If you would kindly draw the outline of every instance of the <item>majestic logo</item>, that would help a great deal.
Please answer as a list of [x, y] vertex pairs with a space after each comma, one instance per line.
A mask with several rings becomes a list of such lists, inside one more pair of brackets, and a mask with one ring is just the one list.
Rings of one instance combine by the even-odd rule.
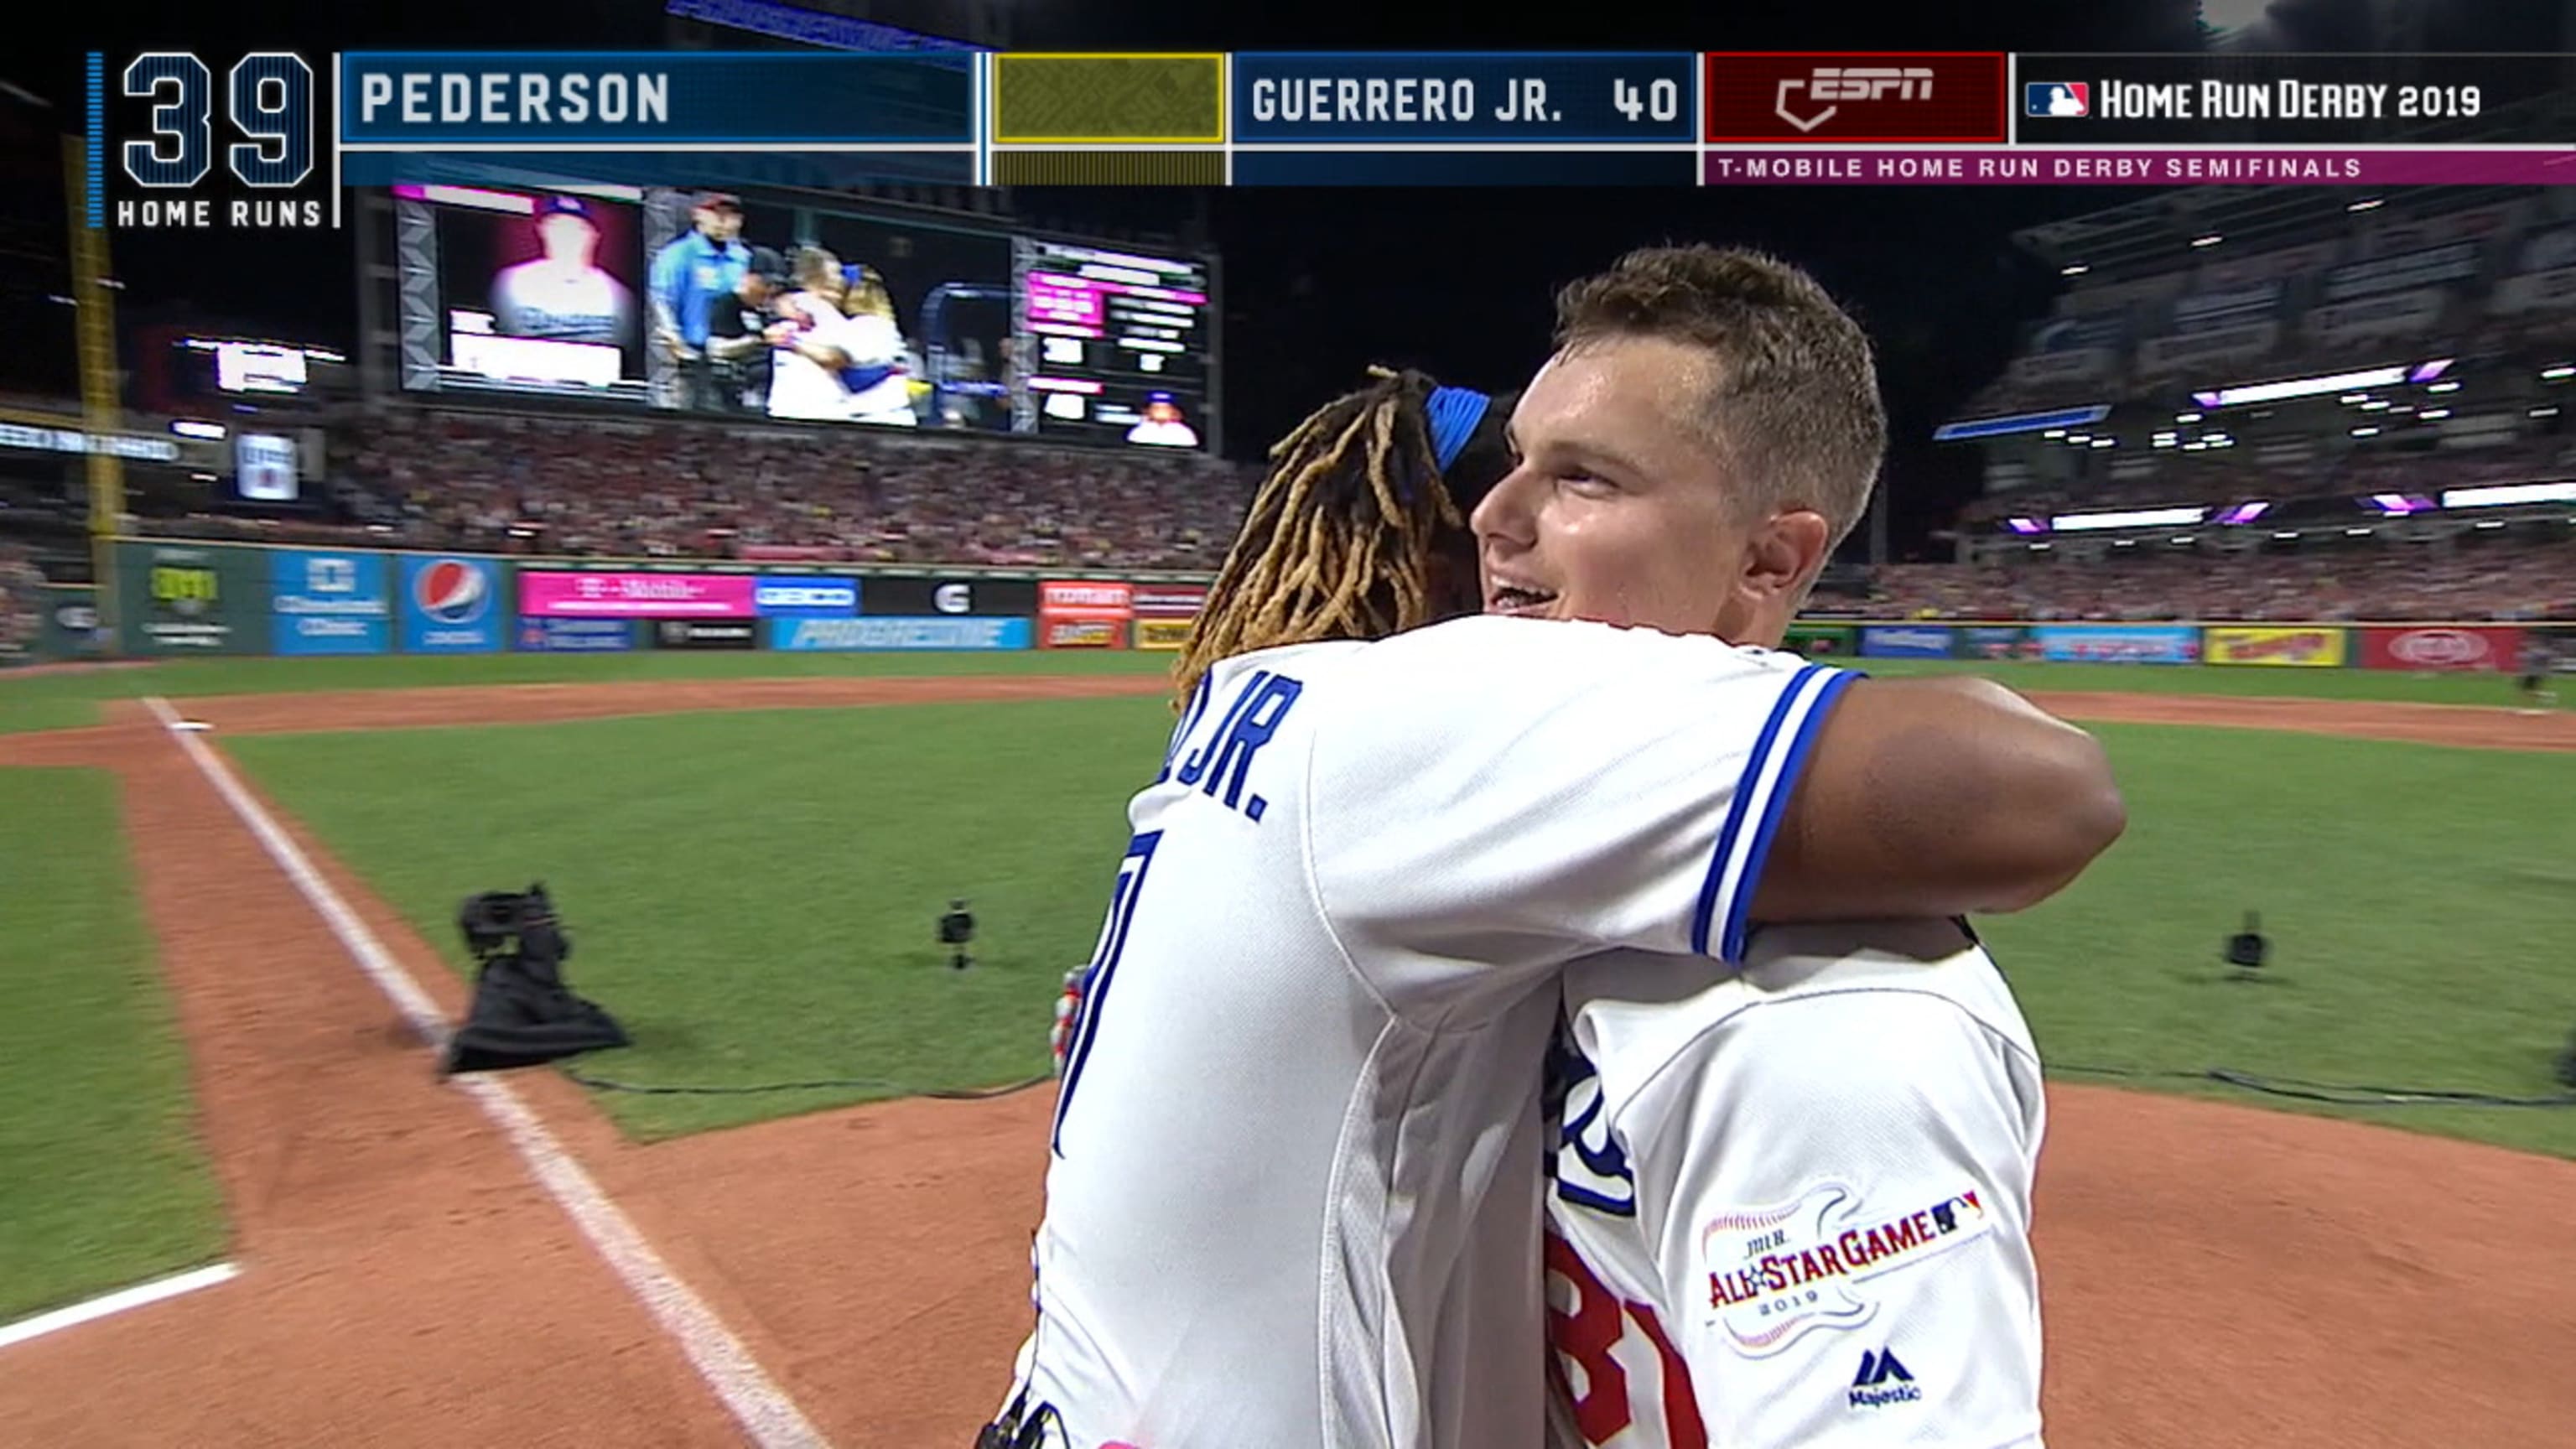
[[967, 583], [953, 582], [939, 585], [933, 595], [933, 605], [937, 611], [944, 614], [955, 615], [968, 613], [972, 608], [971, 589]]
[[1872, 1321], [1879, 1304], [1860, 1291], [1869, 1282], [1985, 1236], [1994, 1225], [1974, 1188], [1886, 1218], [1865, 1212], [1853, 1188], [1825, 1182], [1792, 1203], [1714, 1217], [1700, 1229], [1701, 1252], [1709, 1270], [1709, 1314], [1738, 1352], [1752, 1358], [1774, 1355], [1813, 1327], [1855, 1328]]
[[453, 558], [438, 558], [419, 571], [413, 580], [413, 603], [431, 622], [452, 627], [477, 623], [488, 611], [491, 590], [486, 571], [474, 564]]
[[2081, 118], [2090, 116], [2090, 88], [2087, 82], [2031, 82], [2025, 84], [2025, 115], [2034, 118]]
[[1911, 1374], [1888, 1348], [1872, 1353], [1865, 1350], [1860, 1367], [1849, 1393], [1849, 1405], [1856, 1409], [1884, 1407], [1896, 1403], [1920, 1401], [1922, 1395]]
[[2485, 659], [2490, 653], [2486, 640], [2478, 635], [2454, 629], [2420, 629], [2404, 632], [2390, 643], [2390, 654], [2402, 662], [2427, 667], [2461, 666]]

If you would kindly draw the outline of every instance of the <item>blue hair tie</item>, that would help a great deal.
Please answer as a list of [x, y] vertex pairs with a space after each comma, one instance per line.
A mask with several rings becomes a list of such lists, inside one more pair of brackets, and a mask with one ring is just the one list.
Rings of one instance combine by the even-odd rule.
[[1444, 473], [1453, 465], [1487, 412], [1490, 402], [1489, 395], [1466, 388], [1438, 387], [1429, 397], [1427, 408], [1437, 465]]

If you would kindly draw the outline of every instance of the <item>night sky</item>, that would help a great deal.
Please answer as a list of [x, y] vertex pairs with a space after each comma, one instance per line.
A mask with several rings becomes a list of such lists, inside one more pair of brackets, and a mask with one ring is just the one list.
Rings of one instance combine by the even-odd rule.
[[[1927, 435], [2008, 361], [2017, 326], [2042, 313], [2059, 280], [2008, 246], [2014, 228], [2138, 198], [2138, 189], [1994, 188], [1651, 190], [1500, 189], [1236, 190], [1211, 197], [1212, 237], [1224, 263], [1226, 428], [1229, 452], [1247, 459], [1372, 362], [1420, 366], [1451, 382], [1513, 387], [1544, 357], [1552, 289], [1638, 245], [1685, 240], [1763, 246], [1811, 269], [1862, 318], [1878, 344], [1896, 437], [1889, 471], [1894, 541], [1906, 552], [1976, 490], [1974, 451], [1933, 447]], [[2192, 0], [1996, 0], [1952, 11], [1783, 4], [1562, 6], [1545, 26], [1494, 19], [1485, 7], [1254, 5], [1223, 0], [1019, 0], [1012, 43], [1022, 49], [1797, 49], [2167, 51], [2201, 45]], [[59, 134], [80, 129], [80, 50], [127, 55], [153, 45], [228, 56], [250, 49], [659, 48], [665, 27], [658, 0], [458, 0], [399, 9], [274, 0], [248, 15], [128, 0], [75, 18], [79, 50], [25, 49], [0, 62], [0, 80], [52, 103], [51, 112], [0, 96], [0, 173], [13, 193], [0, 242], [0, 391], [72, 394], [70, 311], [45, 299], [65, 289]], [[235, 239], [118, 236], [113, 257], [126, 319], [171, 312], [346, 348], [356, 341], [352, 239], [343, 234]], [[2426, 50], [2553, 50], [2560, 46], [2560, 8], [2540, 0], [2441, 0], [2429, 10]], [[2366, 49], [2361, 0], [2289, 0], [2270, 12], [2289, 49]], [[1135, 229], [1168, 224], [1170, 196], [1089, 191], [1046, 193], [1049, 222]]]

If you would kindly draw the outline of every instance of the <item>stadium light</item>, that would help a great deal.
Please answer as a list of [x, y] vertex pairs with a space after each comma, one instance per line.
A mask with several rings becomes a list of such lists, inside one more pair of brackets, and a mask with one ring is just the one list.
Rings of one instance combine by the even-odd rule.
[[2349, 393], [2340, 397], [2338, 401], [2345, 405], [2356, 405], [2368, 401], [2368, 395], [2364, 393]]
[[180, 436], [218, 442], [227, 436], [227, 430], [223, 425], [195, 420], [182, 419], [172, 421], [168, 427], [171, 432]]
[[2061, 268], [2061, 276], [2072, 277], [2083, 275], [2089, 272], [2089, 266], [2081, 263], [2072, 263]]
[[2174, 420], [2180, 423], [2196, 423], [2203, 420], [2203, 414], [2198, 411], [2177, 413]]
[[2204, 248], [2218, 244], [2224, 239], [2221, 235], [2213, 233], [2194, 238], [2190, 244], [2195, 248]]
[[2068, 432], [2066, 428], [2053, 428], [2044, 431], [2042, 435], [2045, 440], [2057, 440], [2065, 438]]
[[2484, 530], [2491, 529], [2501, 529], [2507, 526], [2503, 520], [2477, 520], [2474, 526], [2478, 529]]
[[2360, 404], [2362, 410], [2376, 412], [2388, 410], [2392, 405], [2388, 400], [2375, 399]]
[[2562, 380], [2576, 375], [2576, 367], [2568, 364], [2556, 364], [2542, 370], [2540, 376], [2543, 380], [2554, 381]]
[[2384, 205], [2384, 198], [2373, 197], [2354, 201], [2347, 206], [2348, 212], [2358, 213], [2376, 209]]
[[2182, 450], [2188, 452], [2204, 451], [2209, 445], [2203, 441], [2196, 440], [2182, 445]]
[[2176, 545], [2188, 545], [2195, 542], [2196, 535], [2176, 535], [2170, 541]]
[[2173, 507], [2158, 509], [2134, 510], [2056, 515], [2049, 520], [2052, 530], [2063, 532], [2093, 531], [2110, 529], [2167, 527], [2200, 523], [2208, 516], [2208, 509], [2196, 507]]
[[2443, 508], [2466, 508], [2504, 506], [2529, 503], [2576, 502], [2576, 482], [2561, 481], [2484, 486], [2443, 491], [2439, 501]]
[[2373, 529], [2367, 526], [2347, 527], [2344, 531], [2346, 536], [2350, 537], [2367, 536], [2373, 533]]
[[2427, 386], [2426, 391], [2432, 393], [2447, 393], [2457, 391], [2461, 385], [2458, 381], [2441, 381], [2432, 383]]
[[2293, 540], [2301, 536], [2295, 530], [2275, 530], [2270, 536], [2277, 540]]
[[2357, 438], [2363, 438], [2379, 435], [2380, 429], [2375, 426], [2362, 426], [2350, 429], [2350, 436]]
[[2211, 406], [2234, 406], [2242, 404], [2270, 402], [2400, 384], [2407, 380], [2408, 368], [2393, 366], [2352, 372], [2231, 387], [2198, 396]]
[[2106, 437], [2093, 440], [2090, 445], [2094, 450], [2115, 447], [2115, 439]]
[[2452, 410], [2446, 407], [2424, 409], [2417, 415], [2424, 420], [2438, 420], [2452, 416]]

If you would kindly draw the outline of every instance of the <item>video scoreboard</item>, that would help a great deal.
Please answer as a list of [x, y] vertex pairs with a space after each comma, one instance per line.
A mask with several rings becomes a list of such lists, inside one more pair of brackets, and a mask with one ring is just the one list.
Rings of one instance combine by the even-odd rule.
[[106, 228], [338, 226], [343, 188], [568, 178], [637, 186], [922, 184], [1255, 186], [1913, 184], [2535, 184], [2566, 180], [2576, 147], [2563, 102], [2571, 57], [2542, 55], [2052, 55], [2011, 53], [1038, 53], [919, 50], [906, 52], [336, 53], [90, 57], [88, 221]]

